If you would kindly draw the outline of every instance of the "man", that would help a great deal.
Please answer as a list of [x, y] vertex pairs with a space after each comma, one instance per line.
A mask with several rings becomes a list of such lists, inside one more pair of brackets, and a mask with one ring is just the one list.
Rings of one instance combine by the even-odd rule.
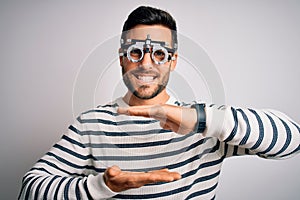
[[129, 89], [123, 98], [119, 98], [113, 102], [81, 114], [60, 141], [42, 157], [24, 177], [19, 199], [172, 199], [214, 199], [222, 163], [225, 158], [237, 155], [255, 155], [265, 158], [273, 158], [278, 159], [296, 154], [300, 149], [300, 129], [298, 125], [285, 115], [277, 111], [246, 109], [204, 104], [185, 104], [178, 101], [167, 93], [166, 88], [170, 73], [175, 69], [177, 60], [177, 45], [176, 24], [173, 18], [167, 13], [161, 10], [149, 7], [139, 7], [130, 14], [123, 27], [121, 47], [119, 51], [124, 83]]

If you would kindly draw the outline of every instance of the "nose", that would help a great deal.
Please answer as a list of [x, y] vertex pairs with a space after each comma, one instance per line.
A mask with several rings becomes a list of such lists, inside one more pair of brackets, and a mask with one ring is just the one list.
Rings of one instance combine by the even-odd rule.
[[153, 65], [151, 57], [151, 54], [148, 52], [147, 54], [145, 51], [143, 59], [140, 61], [141, 67], [147, 68], [151, 68]]

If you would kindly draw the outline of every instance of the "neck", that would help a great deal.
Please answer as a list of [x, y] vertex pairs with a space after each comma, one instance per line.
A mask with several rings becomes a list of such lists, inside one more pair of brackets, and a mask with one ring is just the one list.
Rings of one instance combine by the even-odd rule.
[[133, 106], [147, 105], [164, 104], [167, 102], [170, 97], [167, 93], [165, 88], [163, 91], [156, 96], [150, 99], [143, 99], [139, 98], [132, 94], [132, 92], [128, 91], [123, 98], [123, 99], [128, 105]]

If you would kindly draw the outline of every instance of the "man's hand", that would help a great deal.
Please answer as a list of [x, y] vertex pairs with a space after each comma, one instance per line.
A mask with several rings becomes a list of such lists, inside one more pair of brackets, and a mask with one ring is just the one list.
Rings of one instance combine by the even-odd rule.
[[107, 168], [104, 174], [104, 180], [106, 184], [111, 190], [115, 192], [119, 192], [130, 189], [134, 188], [138, 188], [143, 186], [147, 184], [162, 182], [171, 182], [177, 180], [181, 178], [180, 174], [176, 172], [171, 172], [167, 170], [169, 169], [164, 169], [147, 172], [135, 172], [121, 171], [121, 169], [117, 166], [114, 166]]
[[178, 106], [164, 104], [162, 105], [139, 106], [135, 106], [124, 108], [118, 108], [118, 114], [124, 114], [134, 116], [140, 116], [154, 118], [160, 121], [160, 124], [163, 129], [171, 130], [174, 132], [181, 134], [185, 134], [189, 133], [193, 131], [197, 122], [197, 114], [195, 108], [186, 108]]

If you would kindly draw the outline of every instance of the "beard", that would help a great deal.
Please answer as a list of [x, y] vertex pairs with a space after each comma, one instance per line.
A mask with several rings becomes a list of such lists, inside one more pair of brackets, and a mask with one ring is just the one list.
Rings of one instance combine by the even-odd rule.
[[[128, 90], [132, 92], [132, 94], [141, 99], [145, 99], [145, 100], [154, 98], [155, 97], [159, 94], [165, 89], [169, 79], [170, 70], [164, 74], [160, 74], [156, 72], [155, 73], [156, 74], [157, 74], [156, 80], [159, 80], [158, 83], [149, 85], [147, 84], [136, 86], [135, 85], [135, 79], [134, 73], [141, 73], [148, 74], [150, 70], [137, 69], [126, 72], [123, 66], [122, 69], [123, 80]], [[150, 73], [154, 74], [154, 72], [151, 71]]]

